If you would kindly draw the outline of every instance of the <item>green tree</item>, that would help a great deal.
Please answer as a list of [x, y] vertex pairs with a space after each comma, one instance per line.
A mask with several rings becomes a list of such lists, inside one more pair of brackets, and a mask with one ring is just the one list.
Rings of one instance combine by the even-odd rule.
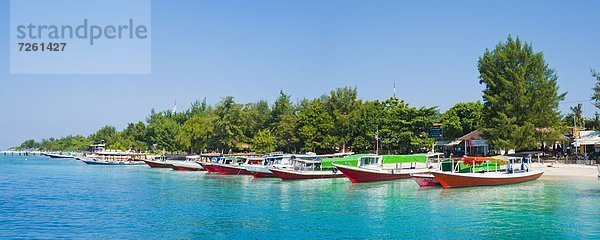
[[292, 104], [290, 96], [286, 94], [285, 94], [282, 89], [279, 96], [274, 103], [271, 111], [270, 112], [269, 121], [272, 126], [277, 125], [279, 121], [281, 121], [282, 116], [289, 113], [293, 111], [293, 104]]
[[385, 104], [377, 100], [371, 101], [364, 101], [358, 100], [356, 104], [356, 110], [352, 112], [353, 137], [352, 142], [353, 150], [373, 150], [375, 147], [375, 136], [378, 128], [384, 127]]
[[582, 128], [585, 127], [586, 123], [585, 118], [583, 115], [583, 104], [580, 103], [573, 107], [570, 107], [570, 113], [565, 116], [564, 122], [566, 126], [571, 126], [572, 128], [575, 124], [578, 128]]
[[276, 143], [276, 139], [267, 128], [262, 130], [259, 130], [257, 134], [252, 138], [252, 150], [258, 152], [262, 153], [266, 153], [274, 151], [277, 145]]
[[594, 117], [586, 121], [585, 124], [586, 129], [595, 130], [600, 130], [600, 115], [597, 111], [594, 115]]
[[318, 98], [311, 101], [304, 98], [300, 104], [300, 110], [297, 117], [298, 129], [300, 139], [302, 144], [301, 149], [305, 151], [315, 151], [323, 149], [330, 149], [335, 143], [333, 136], [334, 122], [331, 116], [329, 115], [324, 107], [323, 99]]
[[39, 143], [32, 139], [30, 139], [25, 141], [16, 149], [18, 150], [35, 149], [39, 148]]
[[214, 142], [215, 146], [223, 150], [236, 150], [243, 139], [243, 127], [242, 129], [243, 122], [241, 118], [241, 105], [237, 104], [232, 96], [227, 96], [215, 107], [214, 136], [215, 140]]
[[115, 136], [117, 132], [116, 128], [114, 126], [106, 125], [93, 134], [89, 137], [90, 140], [95, 143], [99, 143], [103, 142], [107, 144], [108, 145], [112, 144]]
[[126, 148], [140, 151], [144, 151], [150, 149], [149, 142], [147, 136], [147, 132], [146, 125], [140, 121], [136, 123], [129, 123], [127, 127], [122, 131], [123, 144]]
[[411, 107], [402, 100], [393, 97], [384, 101], [384, 106], [383, 124], [379, 129], [382, 146], [382, 149], [393, 150], [398, 150], [401, 152], [410, 152], [421, 151], [422, 149], [430, 146], [433, 140], [427, 136], [427, 132], [433, 122], [434, 117], [437, 115], [437, 108], [419, 108]]
[[157, 114], [153, 114], [148, 118], [147, 123], [148, 123], [146, 131], [149, 142], [151, 144], [155, 151], [159, 151], [163, 149], [170, 151], [176, 151], [180, 149], [179, 143], [175, 137], [177, 136], [181, 128], [181, 127], [177, 121], [168, 116], [163, 113], [159, 113]]
[[357, 88], [343, 87], [330, 92], [330, 95], [325, 100], [326, 109], [331, 116], [334, 122], [333, 139], [337, 144], [336, 145], [344, 151], [353, 138], [352, 112], [356, 110]]
[[281, 90], [279, 96], [275, 101], [271, 110], [269, 119], [271, 134], [276, 138], [277, 149], [279, 149], [288, 152], [295, 152], [299, 147], [298, 125], [296, 111], [295, 112], [296, 107], [291, 101], [291, 97], [282, 91]]
[[458, 103], [449, 109], [443, 114], [441, 116], [439, 120], [442, 124], [444, 138], [449, 139], [454, 139], [462, 136], [470, 132], [479, 128], [483, 125], [482, 120], [483, 110], [483, 106], [480, 101], [474, 102]]
[[214, 137], [214, 118], [207, 114], [203, 115], [198, 114], [192, 117], [185, 122], [180, 133], [177, 135], [177, 139], [182, 147], [183, 147], [189, 152], [199, 152], [209, 148], [212, 143], [211, 141]]
[[242, 126], [242, 130], [244, 134], [243, 142], [253, 138], [257, 134], [259, 130], [264, 129], [269, 127], [270, 109], [269, 105], [267, 101], [262, 100], [255, 103], [249, 103], [244, 105], [242, 109], [241, 116]]
[[[480, 84], [485, 85], [484, 94], [483, 118], [485, 123], [485, 134], [492, 146], [503, 149], [528, 149], [536, 147], [538, 142], [553, 142], [559, 139], [560, 116], [558, 109], [558, 102], [563, 100], [566, 93], [560, 93], [556, 82], [558, 77], [545, 61], [541, 52], [534, 52], [531, 44], [521, 42], [519, 38], [514, 39], [509, 36], [506, 42], [499, 43], [494, 50], [486, 50], [479, 60], [478, 65]], [[552, 134], [536, 135], [536, 131], [550, 129]]]
[[594, 105], [598, 108], [600, 108], [600, 73], [599, 73], [592, 69], [591, 71], [592, 75], [592, 76], [596, 78], [595, 86], [593, 88], [594, 93], [593, 94], [591, 98], [594, 102]]

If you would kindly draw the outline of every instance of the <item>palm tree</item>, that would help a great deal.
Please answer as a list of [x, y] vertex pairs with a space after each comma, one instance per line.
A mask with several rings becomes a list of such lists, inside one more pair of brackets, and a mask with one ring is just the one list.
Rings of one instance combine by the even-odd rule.
[[585, 118], [581, 115], [583, 115], [583, 105], [584, 104], [580, 103], [576, 105], [578, 106], [572, 107], [570, 107], [572, 113], [571, 114], [571, 115], [574, 119], [574, 123], [575, 125], [580, 127], [580, 128], [585, 126]]

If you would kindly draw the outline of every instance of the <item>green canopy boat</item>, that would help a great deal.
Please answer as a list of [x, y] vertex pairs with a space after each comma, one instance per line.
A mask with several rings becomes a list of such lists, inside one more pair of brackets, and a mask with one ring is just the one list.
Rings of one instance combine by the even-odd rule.
[[377, 156], [373, 154], [353, 154], [355, 155], [351, 155], [341, 158], [325, 158], [321, 159], [321, 168], [324, 169], [333, 169], [334, 167], [333, 163], [338, 164], [354, 166], [357, 166], [358, 162], [358, 159], [365, 156]]

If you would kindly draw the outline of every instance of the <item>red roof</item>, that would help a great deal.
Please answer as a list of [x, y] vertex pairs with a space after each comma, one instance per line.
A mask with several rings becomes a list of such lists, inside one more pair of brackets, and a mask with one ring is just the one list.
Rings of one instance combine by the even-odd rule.
[[467, 140], [484, 140], [483, 131], [481, 130], [475, 130], [457, 139], [462, 141]]

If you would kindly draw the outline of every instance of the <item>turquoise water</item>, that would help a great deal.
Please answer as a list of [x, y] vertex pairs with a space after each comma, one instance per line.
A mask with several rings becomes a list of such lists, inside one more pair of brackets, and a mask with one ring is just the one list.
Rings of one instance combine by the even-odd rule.
[[444, 189], [438, 188], [421, 189], [411, 180], [406, 180], [352, 185], [347, 179], [308, 180], [284, 182], [279, 180], [254, 180], [248, 176], [217, 176], [194, 172], [179, 172], [166, 169], [151, 169], [145, 166], [89, 166], [74, 160], [59, 160], [42, 157], [0, 157], [0, 239], [39, 238], [95, 239], [316, 239], [416, 239], [457, 238], [461, 239], [506, 238], [600, 239], [600, 180], [572, 181], [543, 179], [518, 185], [483, 188]]

